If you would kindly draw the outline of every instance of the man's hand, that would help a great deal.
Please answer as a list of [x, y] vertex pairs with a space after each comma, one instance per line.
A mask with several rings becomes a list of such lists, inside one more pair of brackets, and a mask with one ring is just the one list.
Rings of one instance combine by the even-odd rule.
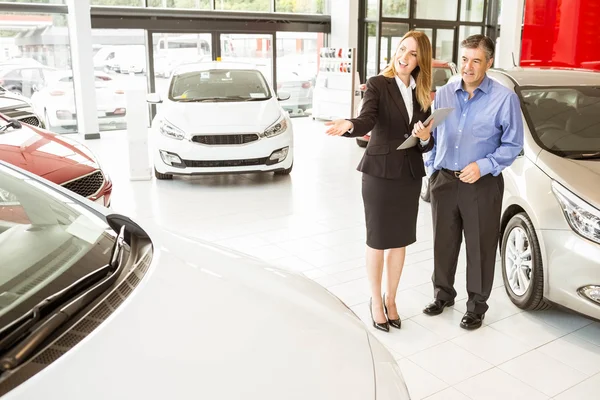
[[326, 135], [335, 136], [340, 136], [347, 132], [353, 128], [353, 124], [349, 121], [344, 119], [337, 119], [339, 120], [329, 121], [324, 124], [331, 127], [326, 131]]
[[479, 167], [476, 162], [472, 162], [466, 167], [462, 170], [459, 177], [461, 181], [467, 183], [471, 184], [476, 182], [480, 179], [481, 175]]
[[432, 119], [426, 128], [421, 121], [418, 121], [414, 126], [412, 134], [417, 137], [423, 141], [428, 141], [431, 136], [431, 129], [433, 125], [434, 120]]

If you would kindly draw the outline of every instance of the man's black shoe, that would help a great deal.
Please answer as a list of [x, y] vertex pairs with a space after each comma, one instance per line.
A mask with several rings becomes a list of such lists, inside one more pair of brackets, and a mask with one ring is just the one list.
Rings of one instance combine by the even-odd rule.
[[464, 315], [461, 321], [460, 326], [461, 328], [469, 330], [473, 330], [481, 327], [485, 314], [478, 314], [473, 312], [467, 311]]
[[424, 314], [432, 316], [441, 314], [443, 311], [445, 307], [449, 307], [455, 305], [454, 300], [448, 301], [446, 301], [437, 299], [425, 307], [423, 311]]

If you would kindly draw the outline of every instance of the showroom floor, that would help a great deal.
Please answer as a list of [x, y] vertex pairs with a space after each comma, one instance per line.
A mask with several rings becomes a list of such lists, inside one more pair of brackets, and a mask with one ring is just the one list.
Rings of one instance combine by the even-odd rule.
[[464, 331], [458, 325], [465, 308], [465, 261], [463, 252], [457, 274], [458, 300], [455, 307], [436, 317], [427, 317], [420, 311], [432, 299], [431, 275], [433, 267], [432, 234], [430, 208], [427, 203], [421, 203], [418, 227], [418, 242], [410, 247], [396, 302], [403, 320], [402, 329], [387, 333], [377, 332], [371, 327], [368, 306], [369, 294], [365, 270], [364, 247], [364, 223], [359, 174], [355, 169], [363, 151], [350, 139], [327, 137], [322, 123], [308, 118], [293, 119], [296, 140], [294, 170], [289, 177], [276, 177], [271, 174], [207, 176], [169, 181], [129, 181], [128, 176], [127, 132], [109, 132], [102, 135], [104, 139], [85, 142], [99, 157], [103, 167], [112, 177], [114, 184], [112, 209], [143, 221], [149, 220], [169, 228], [246, 252], [277, 265], [303, 273], [336, 294], [360, 316], [366, 324], [397, 358], [413, 399], [443, 400], [478, 399], [546, 399], [575, 400], [597, 397], [600, 389], [600, 323], [563, 311], [524, 312], [513, 306], [505, 294], [499, 267], [483, 328], [473, 332]]

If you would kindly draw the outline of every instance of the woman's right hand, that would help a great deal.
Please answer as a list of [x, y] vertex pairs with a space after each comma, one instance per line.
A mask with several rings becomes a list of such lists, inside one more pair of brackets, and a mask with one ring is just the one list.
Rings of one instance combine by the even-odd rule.
[[340, 136], [347, 132], [353, 128], [353, 124], [349, 121], [344, 119], [337, 119], [339, 120], [329, 121], [324, 124], [331, 127], [326, 131], [326, 135], [335, 136]]

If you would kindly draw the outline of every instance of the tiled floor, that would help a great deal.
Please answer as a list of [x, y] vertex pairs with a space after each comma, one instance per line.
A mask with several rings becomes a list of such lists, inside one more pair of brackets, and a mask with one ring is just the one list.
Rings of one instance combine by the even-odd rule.
[[[244, 251], [286, 268], [301, 272], [323, 285], [342, 299], [370, 326], [367, 302], [369, 298], [364, 255], [364, 223], [359, 174], [355, 168], [363, 152], [352, 139], [326, 137], [322, 123], [303, 118], [294, 120], [296, 143], [294, 169], [290, 177], [276, 177], [271, 174], [210, 176], [170, 181], [129, 181], [127, 138], [125, 131], [103, 134], [103, 140], [85, 142], [97, 154], [114, 181], [113, 209], [141, 220], [150, 220], [191, 235]], [[473, 332], [463, 331], [458, 325], [465, 308], [465, 259], [462, 253], [457, 274], [458, 302], [438, 317], [427, 317], [420, 312], [432, 296], [431, 276], [433, 265], [431, 216], [429, 204], [421, 203], [418, 227], [418, 242], [409, 248], [397, 299], [403, 322], [402, 329], [384, 333], [370, 329], [395, 355], [403, 372], [413, 399], [443, 400], [536, 399], [574, 400], [597, 398], [600, 391], [600, 324], [572, 314], [556, 310], [532, 313], [519, 311], [506, 297], [499, 268], [483, 328]]]

